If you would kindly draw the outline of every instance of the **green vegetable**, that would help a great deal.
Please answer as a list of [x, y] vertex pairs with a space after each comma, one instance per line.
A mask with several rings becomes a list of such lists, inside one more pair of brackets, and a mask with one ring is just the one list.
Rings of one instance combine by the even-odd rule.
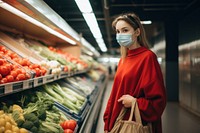
[[3, 105], [2, 110], [7, 113], [11, 112], [10, 111], [10, 108], [7, 107], [6, 103], [2, 103]]
[[57, 60], [60, 64], [65, 65], [66, 65], [69, 63], [65, 60], [67, 59], [65, 59], [60, 55], [51, 51], [46, 47], [43, 47], [41, 51], [40, 50], [40, 55], [41, 55], [49, 60]]
[[24, 120], [19, 119], [14, 121], [17, 123], [18, 127], [21, 127], [24, 122]]
[[27, 107], [26, 109], [25, 107], [23, 114], [29, 114], [38, 110], [37, 106], [38, 108], [38, 103], [29, 103]]
[[78, 100], [83, 101], [85, 101], [85, 97], [84, 97], [80, 95], [74, 91], [66, 87], [62, 87], [63, 91], [64, 91], [70, 95], [71, 95], [75, 96]]
[[46, 119], [46, 112], [45, 108], [41, 108], [41, 109], [37, 111], [37, 115], [39, 119], [44, 120]]
[[21, 127], [29, 130], [34, 126], [33, 122], [27, 120], [27, 121], [24, 122]]
[[63, 112], [59, 111], [58, 113], [61, 115], [60, 122], [67, 120], [69, 119], [67, 117]]
[[50, 95], [46, 93], [46, 97], [47, 96], [55, 101], [59, 102], [61, 104], [73, 112], [78, 113], [79, 111], [75, 108], [73, 103], [72, 103], [66, 99], [62, 99], [61, 101]]
[[59, 102], [63, 102], [63, 98], [58, 94], [54, 91], [53, 90], [51, 86], [51, 85], [46, 84], [42, 86], [44, 87], [44, 88], [47, 93], [58, 100]]
[[17, 110], [16, 110], [12, 112], [12, 116], [15, 121], [19, 119], [20, 119], [20, 115], [21, 113]]
[[34, 126], [29, 130], [33, 133], [37, 133], [38, 132], [38, 128]]
[[29, 121], [33, 122], [34, 126], [39, 127], [39, 120], [37, 116], [33, 113], [29, 113], [31, 114], [26, 114], [24, 115], [25, 121]]
[[59, 123], [61, 118], [61, 115], [58, 113], [54, 112], [46, 111], [47, 117], [46, 116], [46, 121], [50, 122]]
[[71, 101], [69, 98], [62, 98], [58, 93], [53, 90], [56, 90], [51, 88], [53, 87], [49, 84], [46, 84], [43, 86], [46, 91], [48, 96], [52, 99], [60, 103], [66, 107], [70, 110], [76, 113], [78, 113], [81, 108], [82, 107], [75, 106], [77, 105], [72, 102]]
[[30, 113], [28, 114], [24, 114], [25, 121], [26, 120], [35, 121], [39, 119], [37, 117], [34, 113]]
[[69, 100], [66, 99], [64, 104], [63, 102], [62, 104], [67, 107], [72, 111], [76, 113], [78, 113], [80, 111], [81, 107], [79, 106], [80, 107], [77, 106]]
[[74, 103], [76, 103], [77, 99], [75, 96], [71, 95], [70, 95], [64, 91], [63, 90], [60, 86], [59, 84], [55, 83], [52, 84], [52, 85], [55, 92], [56, 92], [61, 96], [64, 98], [68, 99], [69, 100]]
[[60, 133], [64, 132], [61, 126], [58, 124], [53, 123], [49, 122], [41, 122], [39, 130], [39, 133], [41, 132], [42, 133]]
[[38, 98], [38, 101], [35, 103], [29, 103], [27, 107], [26, 109], [25, 107], [23, 114], [26, 114], [35, 113], [40, 116], [42, 116], [42, 118], [46, 115], [42, 113], [45, 113], [42, 111], [40, 112], [39, 110], [43, 109], [44, 110], [48, 110], [52, 108], [54, 104], [54, 101], [45, 97], [40, 93], [42, 92], [37, 92], [36, 94]]
[[36, 133], [37, 133], [38, 129], [36, 126], [34, 126], [33, 122], [29, 121], [25, 121], [22, 125], [21, 127], [31, 131], [31, 132]]

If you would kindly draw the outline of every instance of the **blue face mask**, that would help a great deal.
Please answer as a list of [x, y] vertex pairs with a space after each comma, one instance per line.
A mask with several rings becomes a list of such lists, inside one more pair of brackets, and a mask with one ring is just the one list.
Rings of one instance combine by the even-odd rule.
[[132, 44], [134, 43], [132, 38], [132, 34], [117, 34], [116, 37], [117, 42], [121, 45], [120, 46], [128, 47]]

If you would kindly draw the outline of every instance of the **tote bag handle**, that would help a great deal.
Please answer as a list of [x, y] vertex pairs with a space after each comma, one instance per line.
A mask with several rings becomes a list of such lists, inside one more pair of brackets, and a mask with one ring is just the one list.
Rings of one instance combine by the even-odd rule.
[[139, 110], [136, 100], [136, 98], [134, 98], [133, 102], [132, 100], [132, 105], [130, 114], [129, 119], [128, 121], [132, 121], [133, 115], [133, 113], [135, 117], [135, 121], [138, 123], [142, 124], [142, 122]]
[[122, 120], [125, 114], [127, 109], [124, 107], [123, 106], [115, 122], [116, 123], [118, 123], [118, 121]]
[[[130, 114], [129, 119], [128, 121], [132, 121], [133, 115], [134, 113], [135, 117], [136, 122], [140, 123], [141, 125], [142, 123], [142, 122], [139, 110], [136, 100], [136, 98], [134, 98], [133, 102], [132, 100], [132, 105]], [[115, 122], [116, 123], [121, 120], [123, 119], [127, 109], [124, 107], [123, 107], [118, 116]]]

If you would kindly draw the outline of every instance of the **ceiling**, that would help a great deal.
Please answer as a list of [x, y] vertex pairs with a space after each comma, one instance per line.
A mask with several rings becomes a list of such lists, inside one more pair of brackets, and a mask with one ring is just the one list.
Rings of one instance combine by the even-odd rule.
[[[200, 7], [199, 0], [90, 0], [90, 2], [96, 17], [105, 42], [108, 49], [108, 53], [115, 54], [119, 46], [115, 39], [115, 34], [111, 28], [111, 24], [114, 17], [119, 14], [129, 12], [135, 12], [139, 16], [141, 20], [151, 20], [153, 23], [150, 25], [144, 25], [146, 32], [148, 41], [154, 36], [162, 29], [163, 23], [167, 20], [172, 19], [176, 20], [181, 21], [182, 18], [193, 10]], [[90, 31], [83, 17], [74, 0], [44, 0], [47, 4], [65, 20], [73, 29], [79, 33], [93, 46], [101, 53], [100, 49], [97, 44]]]

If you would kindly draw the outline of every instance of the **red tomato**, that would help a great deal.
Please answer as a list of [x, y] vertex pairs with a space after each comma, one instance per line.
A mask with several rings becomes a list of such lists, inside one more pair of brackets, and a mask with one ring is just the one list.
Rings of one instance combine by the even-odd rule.
[[67, 72], [68, 70], [68, 66], [65, 66], [64, 68], [64, 72]]
[[19, 63], [19, 60], [21, 60], [17, 57], [16, 57], [12, 59], [13, 61]]
[[0, 55], [4, 55], [4, 52], [2, 51], [0, 51]]
[[0, 73], [3, 77], [4, 76], [8, 75], [10, 71], [9, 70], [6, 66], [0, 66]]
[[36, 68], [32, 70], [36, 73], [36, 77], [37, 77], [41, 76], [41, 72], [39, 68]]
[[38, 68], [40, 66], [37, 64], [32, 64], [28, 66], [30, 67], [28, 68], [33, 69]]
[[23, 74], [18, 74], [16, 78], [17, 81], [25, 80], [26, 78], [27, 77]]
[[2, 48], [1, 46], [1, 51], [5, 53], [6, 51], [7, 53], [7, 49], [3, 46]]
[[70, 129], [66, 129], [65, 128], [64, 133], [72, 133], [74, 132]]
[[17, 58], [19, 56], [17, 54], [13, 52], [10, 56], [12, 59]]
[[0, 73], [0, 81], [2, 79], [2, 75]]
[[13, 82], [14, 81], [14, 77], [11, 75], [7, 75], [6, 77], [8, 82]]
[[10, 76], [11, 74], [15, 79], [17, 76], [17, 72], [13, 70], [13, 71], [10, 72]]
[[0, 65], [3, 65], [4, 63], [4, 59], [0, 59]]
[[7, 83], [8, 82], [6, 78], [2, 78], [0, 82], [2, 84]]
[[70, 119], [72, 120], [67, 120], [65, 121], [63, 127], [64, 125], [64, 129], [70, 129], [74, 131], [75, 128], [77, 123], [75, 122], [77, 121]]
[[14, 68], [15, 70], [19, 68], [19, 66], [15, 64], [11, 65], [13, 66], [13, 70]]
[[27, 73], [25, 74], [26, 78], [26, 79], [30, 79], [31, 77], [31, 75]]
[[24, 66], [29, 66], [30, 64], [30, 60], [25, 58], [21, 60], [21, 65]]
[[46, 70], [45, 68], [42, 68], [40, 71], [42, 75], [45, 75], [47, 71]]
[[8, 63], [5, 64], [5, 65], [10, 72], [12, 69], [12, 65]]
[[18, 75], [21, 74], [22, 74], [22, 69], [18, 68], [14, 71], [16, 71]]

